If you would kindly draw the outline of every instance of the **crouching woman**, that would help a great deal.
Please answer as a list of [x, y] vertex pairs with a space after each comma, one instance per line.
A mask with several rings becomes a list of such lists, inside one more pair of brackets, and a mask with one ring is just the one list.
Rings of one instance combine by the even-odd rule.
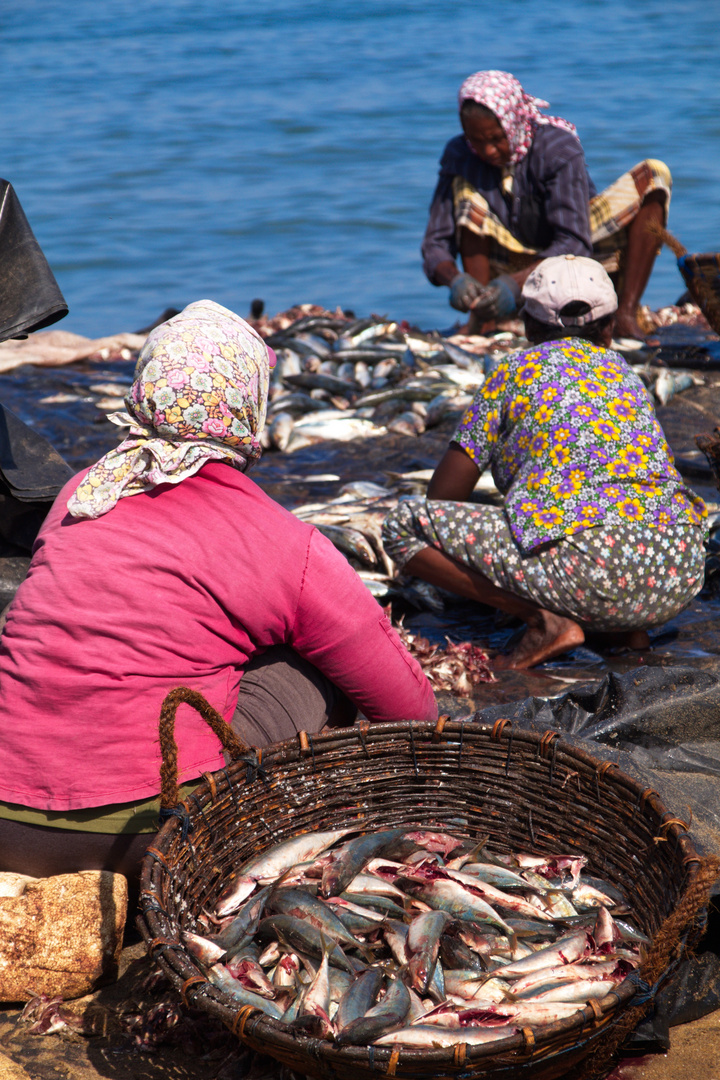
[[[603, 632], [619, 643], [646, 647], [646, 631], [674, 617], [697, 593], [703, 584], [705, 506], [700, 498], [683, 484], [643, 383], [619, 355], [610, 349], [617, 298], [608, 274], [592, 259], [567, 255], [544, 260], [533, 271], [523, 287], [523, 314], [530, 347], [511, 355], [493, 371], [469, 407], [430, 482], [427, 497], [405, 500], [386, 518], [382, 542], [399, 569], [451, 591], [516, 616], [527, 624], [523, 637], [509, 655], [496, 658], [495, 667], [526, 668], [548, 660], [582, 643], [587, 632]], [[505, 501], [501, 508], [468, 502], [481, 473], [488, 467]]]

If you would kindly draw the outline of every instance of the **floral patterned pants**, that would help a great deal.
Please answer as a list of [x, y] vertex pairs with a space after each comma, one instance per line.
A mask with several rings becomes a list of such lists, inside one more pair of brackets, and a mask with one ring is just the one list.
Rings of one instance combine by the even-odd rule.
[[487, 578], [493, 585], [554, 612], [565, 615], [594, 630], [646, 629], [666, 622], [684, 608], [701, 589], [704, 578], [704, 531], [690, 524], [648, 528], [629, 523], [606, 530], [599, 524], [523, 555], [515, 541], [502, 508], [468, 503], [430, 501], [421, 496], [402, 500], [387, 517], [383, 526], [383, 546], [399, 569], [424, 548], [433, 547]]

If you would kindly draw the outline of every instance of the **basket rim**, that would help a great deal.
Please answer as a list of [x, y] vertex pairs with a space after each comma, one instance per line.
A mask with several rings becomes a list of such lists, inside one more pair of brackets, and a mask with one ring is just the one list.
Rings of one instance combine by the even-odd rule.
[[[641, 813], [655, 815], [660, 826], [669, 813], [659, 794], [628, 775], [612, 760], [596, 756], [562, 738], [565, 733], [552, 729], [542, 732], [514, 727], [509, 719], [489, 724], [442, 718], [437, 722], [408, 721], [379, 724], [359, 723], [348, 728], [327, 730], [311, 736], [301, 731], [297, 736], [263, 749], [257, 756], [264, 769], [276, 762], [286, 764], [322, 756], [323, 749], [354, 745], [369, 758], [368, 745], [386, 741], [388, 736], [405, 737], [408, 747], [432, 740], [435, 744], [457, 742], [472, 752], [473, 745], [490, 739], [511, 745], [517, 741], [536, 747], [538, 758], [546, 760], [549, 768], [576, 762], [595, 772], [596, 786], [607, 785], [636, 805]], [[208, 1012], [221, 1020], [242, 1041], [268, 1054], [271, 1046], [296, 1055], [313, 1056], [329, 1063], [368, 1066], [370, 1049], [376, 1065], [388, 1065], [394, 1047], [341, 1047], [329, 1042], [294, 1033], [253, 1007], [227, 1005], [229, 997], [208, 981], [182, 943], [177, 929], [158, 905], [153, 877], [170, 871], [163, 855], [183, 825], [178, 816], [164, 822], [143, 861], [138, 927], [148, 949], [177, 988], [181, 984], [179, 960], [199, 973], [182, 983], [181, 992], [184, 1000], [203, 998]], [[442, 1068], [457, 1068], [456, 1046], [465, 1046], [463, 1058], [466, 1067], [508, 1054], [513, 1065], [553, 1053], [553, 1043], [573, 1032], [589, 1034], [612, 1023], [616, 1012], [636, 995], [638, 981], [630, 976], [604, 997], [555, 1023], [522, 1030], [508, 1038], [474, 1046], [467, 1044], [431, 1049], [400, 1046], [402, 1063], [409, 1065], [415, 1062]], [[227, 767], [205, 777], [190, 800], [180, 804], [190, 822], [213, 805], [232, 786], [236, 775], [245, 781], [246, 762], [232, 762]], [[671, 817], [665, 836], [675, 840], [686, 868], [686, 884], [691, 881], [701, 860], [683, 822]], [[565, 1043], [557, 1049], [567, 1050]]]
[[[612, 777], [612, 786], [635, 796], [640, 807], [649, 806], [661, 819], [671, 813], [656, 790], [648, 788], [628, 774], [609, 756], [599, 757], [563, 737], [570, 733], [549, 728], [542, 732], [525, 728], [515, 728], [510, 719], [499, 719], [492, 724], [475, 722], [472, 718], [453, 720], [441, 716], [438, 721], [406, 721], [378, 724], [365, 721], [347, 728], [329, 729], [310, 735], [302, 731], [293, 738], [278, 742], [257, 752], [258, 762], [265, 769], [274, 762], [289, 763], [302, 759], [312, 758], [326, 747], [334, 747], [353, 740], [358, 743], [358, 748], [366, 753], [367, 744], [379, 742], [386, 736], [407, 733], [411, 744], [416, 737], [438, 742], [453, 734], [458, 735], [461, 746], [474, 743], [488, 735], [495, 741], [506, 739], [510, 747], [513, 742], [533, 743], [539, 751], [538, 756], [562, 764], [574, 758], [596, 772], [598, 785]], [[232, 761], [229, 765], [212, 773], [205, 773], [193, 794], [194, 809], [186, 801], [179, 803], [191, 818], [214, 802], [223, 786], [230, 785], [230, 778], [248, 768], [246, 762]], [[689, 834], [689, 826], [682, 828], [675, 817], [668, 834], [685, 848], [685, 862], [701, 859]], [[160, 849], [164, 841], [172, 837], [181, 824], [178, 817], [172, 817], [159, 828], [154, 846]], [[610, 756], [613, 748], [605, 747]]]

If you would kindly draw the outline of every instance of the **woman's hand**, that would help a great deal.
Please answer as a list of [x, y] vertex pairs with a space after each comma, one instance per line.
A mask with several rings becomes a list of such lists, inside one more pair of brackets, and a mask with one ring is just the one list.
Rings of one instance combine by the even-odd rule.
[[480, 471], [465, 450], [457, 444], [451, 443], [435, 470], [428, 487], [427, 498], [433, 500], [463, 502], [468, 501], [479, 479]]

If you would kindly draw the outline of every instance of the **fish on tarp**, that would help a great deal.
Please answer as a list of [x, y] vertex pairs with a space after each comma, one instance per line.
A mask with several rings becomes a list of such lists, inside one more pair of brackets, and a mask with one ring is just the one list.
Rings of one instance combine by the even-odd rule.
[[375, 552], [362, 532], [345, 526], [329, 525], [313, 523], [314, 527], [325, 536], [344, 554], [352, 556], [367, 566], [376, 566], [378, 562]]
[[294, 352], [299, 352], [301, 356], [316, 356], [324, 360], [332, 358], [333, 349], [331, 344], [319, 335], [308, 332], [293, 333], [290, 338], [288, 345]]
[[[386, 434], [387, 428], [375, 425], [372, 421], [349, 416], [345, 418], [326, 418], [321, 414], [315, 414], [317, 418], [308, 419], [307, 423], [295, 424], [294, 436], [305, 445], [315, 442], [325, 440], [346, 442], [364, 438], [375, 437]], [[296, 443], [293, 437], [287, 449], [292, 450]]]
[[298, 353], [288, 348], [280, 350], [276, 355], [277, 359], [276, 365], [271, 374], [271, 382], [280, 382], [291, 376], [299, 375], [302, 371], [302, 359]]
[[[439, 381], [425, 382], [414, 382], [398, 385], [390, 388], [367, 392], [357, 399], [355, 403], [357, 408], [370, 407], [375, 407], [390, 401], [431, 401], [438, 395]], [[443, 384], [446, 388], [453, 388], [449, 381]]]
[[319, 372], [306, 372], [290, 375], [284, 377], [284, 382], [294, 387], [300, 387], [312, 390], [325, 390], [335, 394], [356, 393], [361, 389], [356, 382], [340, 378], [334, 375], [323, 374]]
[[426, 427], [432, 427], [440, 423], [452, 410], [460, 410], [466, 403], [470, 404], [472, 400], [461, 396], [459, 389], [445, 390], [435, 395], [428, 403], [425, 419]]
[[668, 370], [661, 371], [653, 388], [655, 396], [661, 405], [666, 406], [673, 397], [694, 385], [704, 385], [704, 380], [690, 372], [676, 369], [672, 371]]
[[281, 411], [273, 415], [271, 422], [268, 427], [268, 433], [271, 446], [281, 451], [286, 449], [291, 439], [294, 428], [294, 418], [289, 412]]
[[301, 417], [308, 413], [327, 410], [331, 408], [327, 402], [312, 398], [309, 394], [299, 391], [289, 393], [285, 391], [273, 401], [268, 411], [268, 418], [281, 411], [288, 412], [293, 416]]
[[354, 348], [363, 343], [370, 342], [378, 338], [394, 333], [398, 326], [397, 322], [383, 321], [377, 322], [370, 322], [365, 326], [360, 325], [358, 329], [354, 331], [350, 328], [340, 335], [335, 343], [336, 351]]
[[387, 430], [398, 434], [402, 434], [411, 437], [417, 437], [425, 431], [426, 425], [420, 416], [416, 413], [409, 411], [403, 411], [393, 418], [387, 425]]
[[437, 372], [448, 381], [457, 385], [465, 389], [479, 389], [485, 383], [485, 376], [482, 369], [477, 370], [461, 369], [453, 365], [436, 365], [434, 369]]
[[444, 351], [457, 367], [469, 371], [484, 375], [484, 368], [477, 355], [473, 354], [446, 340], [442, 344]]

